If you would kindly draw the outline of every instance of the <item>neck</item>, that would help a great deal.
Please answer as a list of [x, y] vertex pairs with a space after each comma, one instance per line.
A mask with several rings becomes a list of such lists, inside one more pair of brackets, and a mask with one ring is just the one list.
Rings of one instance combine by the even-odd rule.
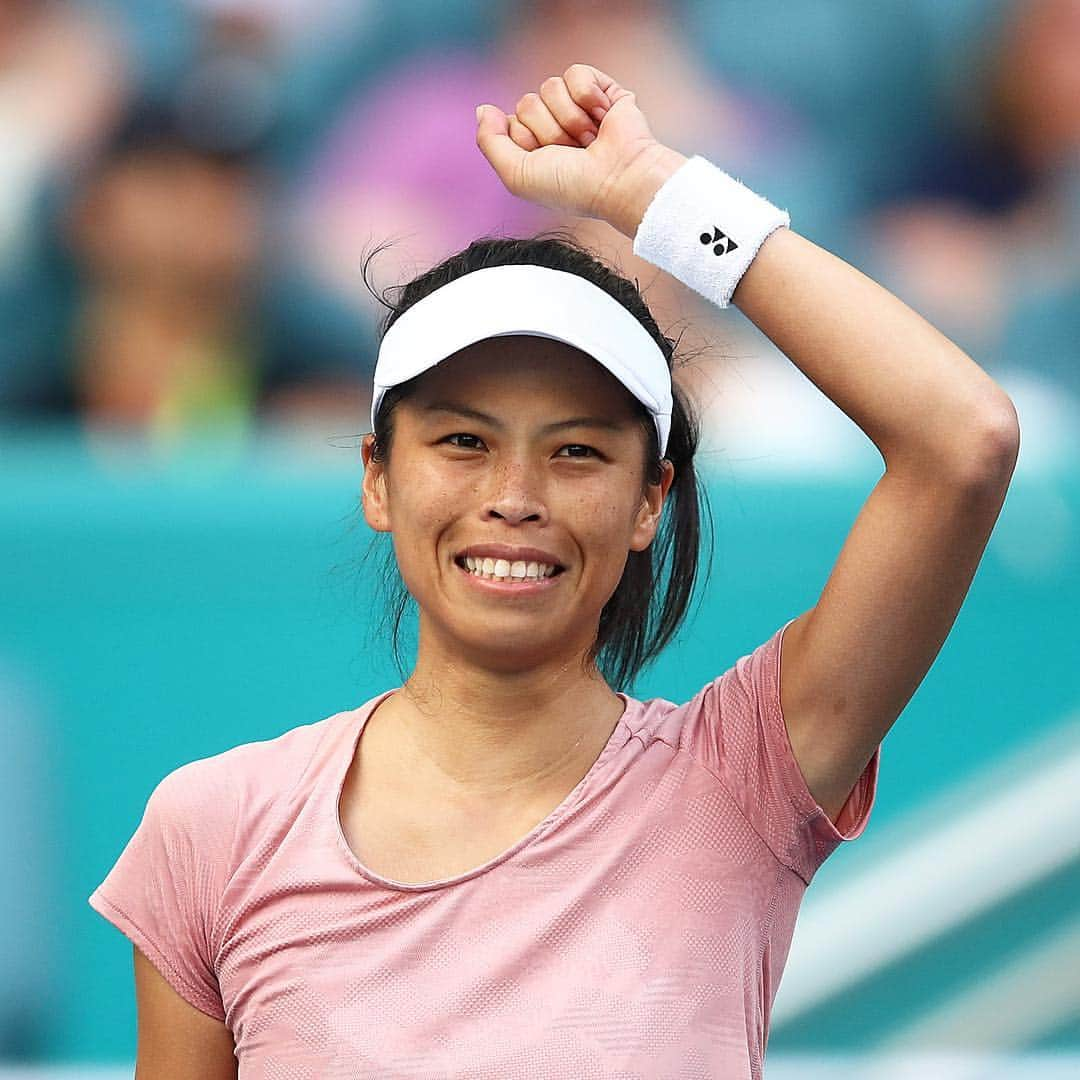
[[382, 737], [392, 744], [404, 773], [419, 785], [439, 785], [465, 795], [489, 798], [526, 796], [565, 779], [569, 772], [582, 777], [608, 740], [624, 708], [621, 700], [608, 686], [594, 665], [582, 665], [583, 649], [554, 656], [541, 663], [514, 670], [494, 670], [479, 658], [448, 651], [421, 619], [418, 661], [403, 688], [375, 712], [383, 714]]

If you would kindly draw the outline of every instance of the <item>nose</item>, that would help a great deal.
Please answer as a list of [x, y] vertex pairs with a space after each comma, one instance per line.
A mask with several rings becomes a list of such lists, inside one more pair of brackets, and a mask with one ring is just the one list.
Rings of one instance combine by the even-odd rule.
[[548, 515], [546, 505], [539, 491], [537, 478], [531, 475], [527, 467], [520, 463], [507, 463], [493, 469], [492, 489], [483, 510], [484, 518], [505, 520], [512, 523], [531, 522], [546, 523]]

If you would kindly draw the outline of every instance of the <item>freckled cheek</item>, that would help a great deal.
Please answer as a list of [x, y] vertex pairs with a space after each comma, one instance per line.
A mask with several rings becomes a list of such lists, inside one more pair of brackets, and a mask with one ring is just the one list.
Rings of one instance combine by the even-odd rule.
[[449, 481], [443, 476], [418, 469], [407, 473], [404, 479], [397, 483], [391, 497], [395, 533], [409, 533], [419, 545], [426, 541], [438, 543], [443, 532], [461, 518], [475, 504], [479, 491], [475, 484]]
[[430, 532], [450, 524], [457, 518], [461, 517], [464, 505], [461, 495], [447, 490], [442, 491], [429, 491], [426, 497], [416, 500], [412, 507], [411, 517], [420, 529]]
[[462, 516], [462, 502], [453, 492], [417, 484], [415, 488], [399, 491], [397, 504], [394, 509], [394, 544], [399, 570], [408, 590], [421, 604], [434, 602], [434, 594], [428, 592], [434, 582], [446, 569], [439, 564], [446, 553], [446, 539]]
[[610, 574], [616, 582], [621, 575], [632, 530], [632, 508], [624, 501], [611, 498], [611, 491], [592, 491], [583, 494], [576, 500], [573, 509], [575, 531], [583, 549], [594, 562], [611, 563]]

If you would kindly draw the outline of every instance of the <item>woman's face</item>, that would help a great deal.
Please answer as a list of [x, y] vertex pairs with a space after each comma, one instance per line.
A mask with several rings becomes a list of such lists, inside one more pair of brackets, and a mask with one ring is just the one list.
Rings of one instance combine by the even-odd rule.
[[[601, 610], [616, 588], [630, 551], [642, 551], [652, 542], [674, 470], [666, 460], [661, 484], [645, 483], [645, 437], [632, 395], [597, 362], [563, 343], [533, 336], [516, 335], [484, 340], [444, 360], [419, 378], [415, 391], [395, 408], [389, 461], [371, 461], [371, 436], [364, 439], [364, 513], [371, 528], [391, 532], [401, 576], [420, 608], [421, 642], [437, 642], [444, 653], [464, 653], [481, 665], [506, 672], [581, 654], [594, 641]], [[495, 571], [527, 572], [524, 581], [501, 581], [469, 572], [466, 559], [506, 559]]]

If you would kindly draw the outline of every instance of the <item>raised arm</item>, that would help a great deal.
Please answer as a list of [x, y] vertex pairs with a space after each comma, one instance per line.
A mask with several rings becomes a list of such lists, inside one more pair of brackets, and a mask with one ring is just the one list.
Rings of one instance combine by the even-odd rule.
[[[1005, 392], [961, 349], [886, 289], [791, 228], [781, 227], [767, 236], [730, 298], [876, 445], [886, 470], [859, 512], [816, 605], [799, 616], [785, 631], [781, 669], [781, 703], [793, 750], [813, 797], [835, 819], [874, 751], [921, 683], [950, 631], [999, 514], [1018, 454], [1019, 426], [1015, 409]], [[663, 214], [664, 186], [689, 159], [654, 140], [632, 94], [596, 68], [576, 65], [522, 98], [512, 119], [487, 106], [481, 119], [477, 142], [511, 191], [547, 205], [602, 218], [629, 237], [635, 237], [647, 211]]]
[[[1010, 398], [967, 354], [893, 294], [841, 259], [789, 228], [779, 228], [766, 238], [730, 298], [879, 448], [886, 470], [858, 514], [817, 603], [785, 630], [781, 667], [781, 702], [792, 748], [812, 794], [835, 820], [871, 755], [913, 695], [941, 649], [967, 593], [1002, 506], [1018, 455], [1020, 426]], [[666, 153], [657, 155], [648, 181], [618, 220], [639, 222], [662, 183], [683, 163]]]

